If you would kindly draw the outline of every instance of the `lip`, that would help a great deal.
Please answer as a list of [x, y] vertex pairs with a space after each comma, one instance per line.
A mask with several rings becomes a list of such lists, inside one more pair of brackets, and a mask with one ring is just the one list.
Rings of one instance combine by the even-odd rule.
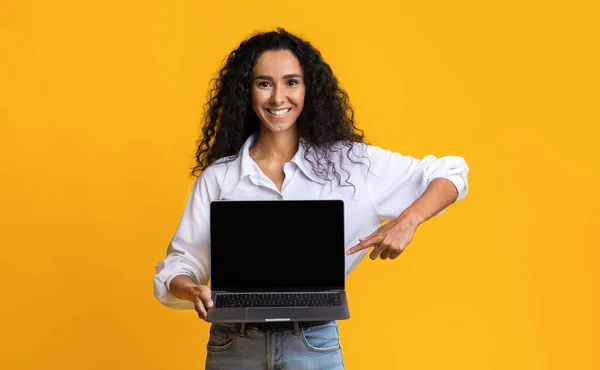
[[[285, 117], [289, 114], [292, 109], [293, 108], [287, 107], [289, 108], [265, 108], [265, 110], [269, 116], [276, 118], [281, 118]], [[288, 109], [288, 112], [283, 115], [275, 115], [269, 112], [269, 109], [274, 110], [283, 110]]]

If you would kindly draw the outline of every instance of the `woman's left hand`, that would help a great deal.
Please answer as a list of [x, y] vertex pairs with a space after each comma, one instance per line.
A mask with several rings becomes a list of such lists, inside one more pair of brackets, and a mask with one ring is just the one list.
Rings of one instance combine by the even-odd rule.
[[370, 253], [370, 257], [373, 261], [379, 257], [383, 260], [388, 258], [394, 259], [399, 256], [412, 240], [417, 229], [421, 222], [415, 215], [408, 214], [402, 214], [397, 218], [383, 225], [370, 235], [365, 238], [359, 239], [360, 243], [348, 250], [346, 254], [350, 255], [367, 248], [373, 246], [374, 250]]

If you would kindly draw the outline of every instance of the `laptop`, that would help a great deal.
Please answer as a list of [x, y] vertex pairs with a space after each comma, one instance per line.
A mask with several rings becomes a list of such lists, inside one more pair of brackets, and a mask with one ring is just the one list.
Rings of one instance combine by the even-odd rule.
[[287, 321], [325, 321], [349, 319], [349, 310], [345, 287], [344, 214], [344, 204], [342, 200], [216, 200], [210, 204], [211, 276], [211, 286], [213, 305], [207, 312], [206, 320], [210, 322], [264, 322]]

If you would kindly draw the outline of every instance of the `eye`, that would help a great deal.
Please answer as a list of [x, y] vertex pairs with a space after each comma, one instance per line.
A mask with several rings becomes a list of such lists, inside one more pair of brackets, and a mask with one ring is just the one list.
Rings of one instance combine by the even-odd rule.
[[288, 85], [293, 86], [298, 85], [299, 83], [299, 81], [298, 80], [290, 79], [292, 80], [288, 80]]
[[257, 86], [262, 88], [269, 87], [270, 85], [270, 83], [266, 81], [262, 81], [258, 82]]

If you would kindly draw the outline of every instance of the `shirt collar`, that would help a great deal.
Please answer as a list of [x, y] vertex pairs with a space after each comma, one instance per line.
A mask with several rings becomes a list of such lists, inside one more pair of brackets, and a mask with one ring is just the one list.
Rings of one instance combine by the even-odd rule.
[[257, 171], [256, 167], [257, 165], [252, 159], [249, 154], [249, 150], [255, 142], [258, 136], [258, 133], [254, 133], [248, 137], [244, 143], [237, 156], [240, 158], [240, 179], [253, 174]]
[[[259, 169], [257, 164], [252, 159], [249, 154], [249, 150], [256, 141], [258, 137], [258, 133], [256, 132], [251, 135], [248, 138], [244, 143], [238, 154], [240, 161], [240, 179], [256, 173]], [[306, 143], [302, 138], [301, 140], [296, 153], [291, 160], [304, 174], [308, 178], [312, 181], [322, 184], [326, 181], [314, 173], [310, 162], [307, 161], [304, 157], [306, 151], [304, 146]], [[315, 155], [310, 157], [314, 159]]]

